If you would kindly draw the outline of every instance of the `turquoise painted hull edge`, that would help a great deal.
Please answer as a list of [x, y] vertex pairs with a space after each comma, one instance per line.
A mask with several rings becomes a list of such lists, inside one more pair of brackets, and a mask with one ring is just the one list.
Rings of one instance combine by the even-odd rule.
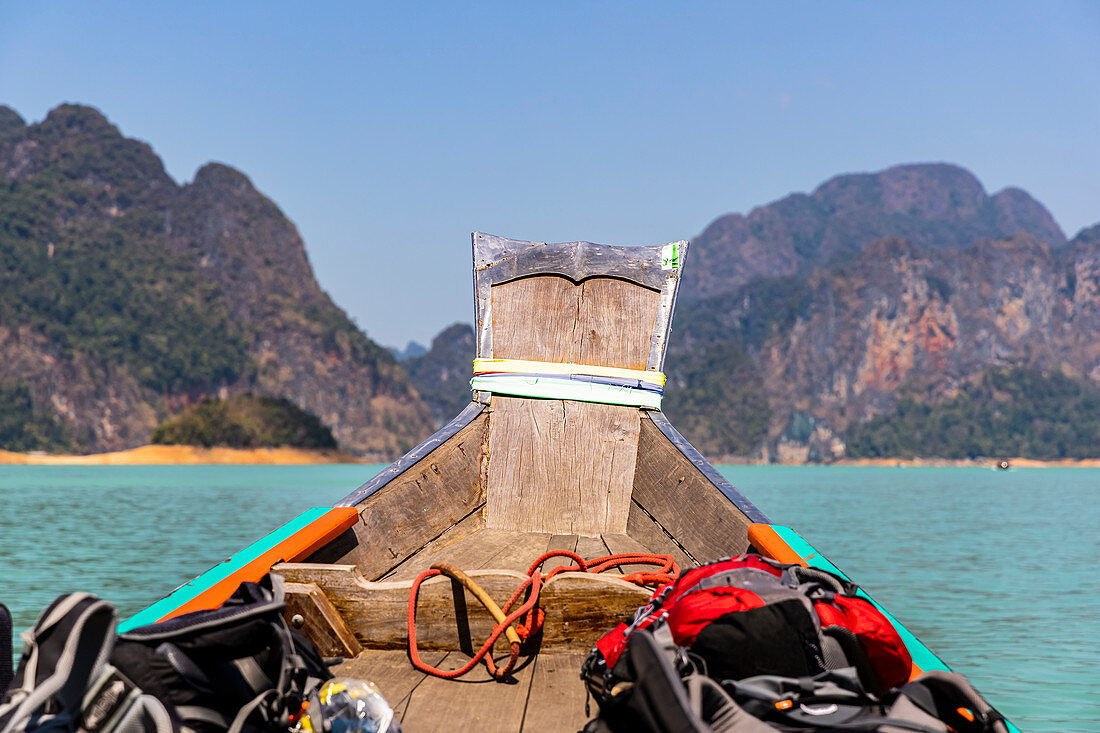
[[[873, 604], [887, 617], [897, 630], [910, 653], [915, 664], [923, 670], [937, 669], [951, 671], [950, 667], [937, 656], [906, 627], [884, 607], [861, 588], [857, 594]], [[846, 574], [803, 538], [792, 528], [779, 525], [770, 525], [780, 538], [810, 566], [833, 573], [850, 580]], [[1007, 726], [1012, 733], [1020, 733], [1019, 729], [1006, 719]]]
[[122, 633], [153, 623], [255, 560], [280, 543], [291, 537], [331, 511], [331, 507], [322, 507], [308, 510], [192, 580], [180, 586], [161, 599], [119, 624], [117, 632]]

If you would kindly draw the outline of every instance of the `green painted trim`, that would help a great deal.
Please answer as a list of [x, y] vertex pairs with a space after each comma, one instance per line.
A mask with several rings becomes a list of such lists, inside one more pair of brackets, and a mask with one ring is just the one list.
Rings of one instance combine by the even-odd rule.
[[[923, 670], [937, 669], [950, 671], [950, 667], [937, 656], [906, 627], [885, 608], [871, 597], [861, 588], [857, 594], [876, 606], [894, 625], [909, 651], [915, 664]], [[777, 525], [771, 525], [783, 541], [808, 564], [813, 567], [835, 573], [846, 579], [851, 580], [848, 576], [805, 540], [793, 528]]]
[[498, 379], [494, 375], [474, 376], [470, 383], [473, 390], [505, 395], [536, 398], [569, 400], [655, 409], [660, 409], [661, 394], [646, 390], [594, 382], [585, 382], [553, 377], [534, 377], [524, 378], [513, 375], [501, 375]]
[[227, 578], [268, 551], [330, 512], [332, 507], [321, 507], [307, 510], [294, 519], [273, 531], [192, 580], [178, 587], [167, 595], [119, 624], [117, 633], [124, 633], [132, 629], [154, 623], [219, 582]]

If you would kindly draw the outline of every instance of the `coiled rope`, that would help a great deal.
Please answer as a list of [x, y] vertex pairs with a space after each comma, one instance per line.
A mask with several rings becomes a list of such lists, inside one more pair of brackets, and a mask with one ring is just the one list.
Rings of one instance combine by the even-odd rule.
[[[643, 553], [624, 553], [608, 555], [587, 561], [571, 551], [559, 550], [545, 553], [534, 562], [527, 571], [527, 577], [519, 586], [502, 609], [469, 576], [448, 563], [437, 563], [417, 576], [410, 589], [407, 620], [410, 658], [414, 667], [424, 673], [446, 679], [454, 679], [466, 674], [483, 660], [491, 676], [499, 681], [505, 680], [515, 667], [524, 641], [536, 635], [541, 629], [546, 614], [538, 604], [542, 586], [553, 577], [564, 572], [585, 572], [597, 574], [628, 564], [653, 565], [657, 570], [642, 570], [623, 575], [618, 578], [641, 586], [660, 585], [672, 582], [679, 573], [679, 568], [671, 555]], [[419, 588], [425, 580], [440, 575], [450, 576], [472, 592], [496, 621], [487, 640], [466, 664], [455, 670], [442, 670], [421, 661], [416, 640], [415, 618]], [[506, 634], [510, 643], [509, 660], [502, 666], [497, 666], [490, 652], [501, 634]], [[541, 571], [542, 564], [555, 557], [564, 557], [573, 561], [574, 565], [559, 565], [547, 573]], [[523, 601], [513, 609], [522, 597]]]

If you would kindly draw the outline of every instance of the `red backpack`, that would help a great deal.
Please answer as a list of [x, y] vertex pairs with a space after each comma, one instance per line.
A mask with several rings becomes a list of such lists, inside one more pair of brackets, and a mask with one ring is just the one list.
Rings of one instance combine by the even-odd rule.
[[754, 554], [725, 559], [683, 572], [674, 582], [657, 589], [649, 603], [639, 610], [631, 624], [621, 624], [599, 640], [586, 668], [586, 677], [593, 682], [593, 674], [614, 667], [634, 632], [645, 628], [660, 636], [671, 636], [671, 643], [684, 650], [697, 663], [701, 662], [706, 675], [716, 680], [738, 680], [758, 675], [812, 676], [833, 668], [855, 667], [865, 688], [878, 692], [907, 683], [912, 673], [912, 658], [891, 622], [869, 601], [856, 595], [858, 587], [846, 579], [817, 569], [778, 563]]

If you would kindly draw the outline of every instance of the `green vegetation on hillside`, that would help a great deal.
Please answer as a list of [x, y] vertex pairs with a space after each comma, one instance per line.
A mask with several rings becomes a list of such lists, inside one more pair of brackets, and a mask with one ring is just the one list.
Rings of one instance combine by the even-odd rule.
[[733, 295], [718, 296], [685, 305], [683, 315], [679, 320], [687, 337], [705, 343], [730, 340], [747, 349], [759, 349], [769, 338], [786, 333], [798, 319], [807, 313], [813, 301], [813, 293], [807, 279], [795, 276], [756, 278], [742, 287]]
[[0, 382], [0, 450], [23, 452], [35, 451], [62, 452], [71, 448], [70, 443], [59, 420], [52, 413], [36, 411], [33, 406], [31, 393], [26, 382]]
[[[147, 205], [124, 209], [140, 191], [124, 184], [114, 189], [95, 180], [128, 180], [131, 164], [107, 155], [52, 167], [23, 183], [0, 183], [0, 324], [9, 327], [28, 326], [46, 335], [66, 354], [79, 353], [102, 365], [123, 363], [140, 383], [158, 391], [178, 391], [232, 382], [252, 368], [246, 352], [247, 337], [217, 301], [216, 287], [200, 276], [192, 264], [165, 248], [161, 235], [165, 225], [163, 214]], [[86, 211], [118, 212], [107, 220], [87, 215]]]
[[1100, 456], [1100, 389], [1057, 373], [1046, 374], [1026, 368], [996, 368], [985, 372], [977, 384], [965, 387], [957, 397], [938, 404], [926, 404], [915, 401], [911, 396], [902, 396], [894, 413], [879, 416], [850, 428], [846, 436], [847, 454], [853, 457], [901, 457], [932, 456], [946, 458], [1017, 456], [1046, 460]]
[[153, 432], [152, 444], [173, 444], [243, 448], [272, 447], [333, 448], [337, 445], [332, 433], [317, 417], [285, 399], [245, 394], [223, 400], [206, 397], [161, 425]]
[[751, 455], [765, 440], [771, 412], [758, 368], [741, 348], [727, 341], [709, 345], [695, 353], [682, 355], [670, 372], [662, 407], [672, 422], [703, 454], [716, 458], [727, 455]]

